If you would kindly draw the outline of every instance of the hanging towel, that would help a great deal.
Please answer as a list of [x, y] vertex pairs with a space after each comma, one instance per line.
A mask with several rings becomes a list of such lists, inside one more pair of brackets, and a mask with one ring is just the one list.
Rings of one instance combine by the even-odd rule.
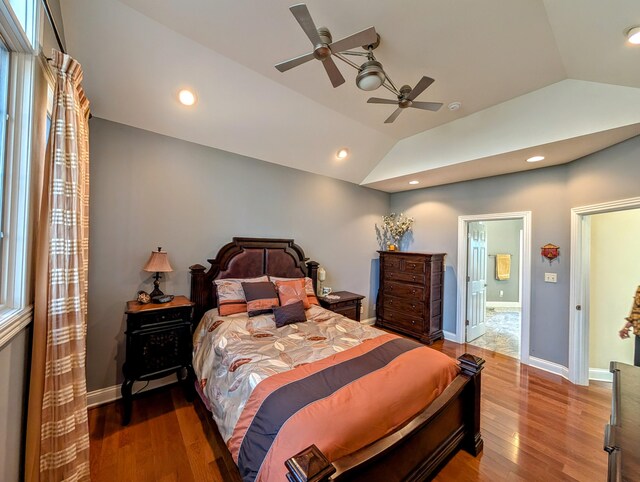
[[497, 280], [507, 280], [510, 278], [511, 256], [510, 254], [496, 254], [496, 274], [495, 276]]

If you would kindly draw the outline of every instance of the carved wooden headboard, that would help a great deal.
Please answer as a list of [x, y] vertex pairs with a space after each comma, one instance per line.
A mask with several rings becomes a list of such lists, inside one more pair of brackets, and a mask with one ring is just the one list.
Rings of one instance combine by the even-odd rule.
[[217, 294], [213, 281], [217, 279], [232, 278], [250, 278], [265, 275], [293, 278], [309, 276], [313, 281], [314, 290], [317, 289], [317, 275], [318, 263], [314, 261], [307, 261], [302, 248], [289, 239], [254, 238], [234, 237], [232, 241], [221, 248], [215, 258], [207, 260], [211, 265], [208, 272], [204, 266], [197, 264], [190, 267], [191, 279], [191, 301], [195, 303], [194, 312], [194, 322], [197, 323], [206, 311], [217, 306]]

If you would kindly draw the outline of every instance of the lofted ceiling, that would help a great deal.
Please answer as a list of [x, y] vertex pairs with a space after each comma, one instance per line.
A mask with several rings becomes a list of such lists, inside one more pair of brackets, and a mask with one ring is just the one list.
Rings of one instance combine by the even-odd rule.
[[[232, 0], [61, 0], [68, 51], [85, 67], [84, 84], [95, 116], [248, 156], [392, 192], [568, 162], [639, 133], [640, 110], [629, 108], [628, 102], [640, 102], [640, 47], [624, 43], [624, 29], [640, 23], [640, 3], [636, 0], [455, 0], [407, 0], [392, 2], [381, 0], [310, 0], [306, 2], [317, 26], [327, 26], [335, 40], [373, 25], [383, 40], [374, 53], [396, 85], [415, 84], [424, 74], [437, 79], [417, 100], [445, 102], [439, 113], [408, 109], [392, 124], [383, 124], [394, 106], [366, 104], [368, 96], [393, 98], [384, 88], [371, 93], [356, 89], [354, 69], [336, 61], [347, 82], [334, 90], [320, 64], [316, 60], [281, 74], [273, 64], [310, 51], [311, 45], [288, 9], [294, 0], [255, 2]], [[197, 92], [198, 103], [190, 109], [177, 103], [176, 92], [186, 86]], [[535, 165], [524, 163], [522, 157], [540, 147], [548, 159]], [[346, 160], [336, 160], [335, 151], [348, 146], [352, 155]], [[558, 129], [531, 129], [530, 110], [536, 113], [536, 126], [553, 125]], [[462, 108], [451, 112], [445, 106], [452, 101], [462, 102]], [[409, 186], [408, 179], [420, 179], [421, 185]], [[575, 121], [581, 129], [565, 129]], [[567, 102], [558, 110], [558, 96]]]

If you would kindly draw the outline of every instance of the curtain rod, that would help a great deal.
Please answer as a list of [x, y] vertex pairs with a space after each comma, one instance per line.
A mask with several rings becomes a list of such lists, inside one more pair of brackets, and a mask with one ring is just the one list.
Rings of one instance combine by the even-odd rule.
[[53, 30], [56, 40], [61, 52], [67, 53], [62, 42], [60, 35], [47, 0], [42, 0], [43, 5], [50, 24]]

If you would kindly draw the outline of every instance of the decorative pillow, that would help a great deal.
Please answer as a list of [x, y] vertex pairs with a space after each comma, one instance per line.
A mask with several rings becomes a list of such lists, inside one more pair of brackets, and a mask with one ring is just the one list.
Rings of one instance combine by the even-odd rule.
[[[308, 301], [311, 304], [319, 305], [320, 304], [318, 300], [315, 292], [313, 288], [313, 282], [311, 278], [305, 276], [305, 290], [307, 295]], [[276, 277], [270, 276], [269, 279], [274, 283], [277, 281], [289, 281], [293, 280], [302, 279], [303, 278], [290, 278]]]
[[278, 295], [272, 282], [266, 281], [263, 282], [257, 282], [249, 283], [243, 282], [242, 286], [247, 304], [247, 309], [249, 317], [272, 312], [272, 308], [279, 305]]
[[222, 279], [214, 280], [216, 286], [218, 298], [218, 311], [221, 316], [225, 316], [237, 313], [247, 312], [247, 305], [242, 284], [243, 282], [248, 283], [264, 282], [269, 280], [267, 276], [243, 279]]
[[304, 309], [308, 309], [310, 306], [306, 292], [304, 279], [300, 278], [287, 281], [276, 281], [275, 284], [278, 295], [280, 301], [280, 305], [285, 306], [300, 301], [303, 303]]
[[277, 328], [279, 328], [292, 323], [308, 321], [307, 320], [302, 300], [287, 305], [273, 308], [273, 312], [275, 317], [275, 323]]

